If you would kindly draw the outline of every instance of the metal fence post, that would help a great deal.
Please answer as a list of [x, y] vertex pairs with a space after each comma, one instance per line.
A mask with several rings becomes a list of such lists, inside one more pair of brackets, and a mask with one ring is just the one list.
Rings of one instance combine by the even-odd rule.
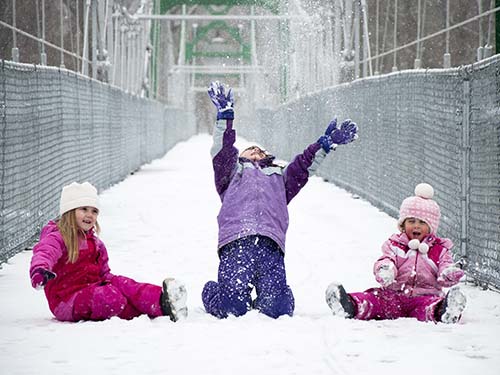
[[[496, 38], [496, 54], [499, 54], [500, 52], [500, 12], [496, 12], [495, 19], [496, 19], [495, 23], [496, 27], [495, 25], [496, 34], [495, 32]], [[500, 7], [500, 0], [496, 0], [495, 7]]]
[[397, 28], [398, 4], [398, 0], [394, 0], [394, 18], [393, 39], [393, 50], [394, 48], [393, 57], [393, 64], [392, 71], [394, 72], [398, 70], [397, 65], [397, 50], [396, 52], [397, 44]]
[[468, 244], [469, 203], [470, 167], [470, 152], [471, 148], [470, 141], [470, 119], [471, 93], [469, 77], [465, 77], [463, 83], [463, 99], [462, 122], [462, 173], [461, 177], [462, 181], [461, 186], [461, 205], [462, 217], [460, 243], [460, 250], [461, 256], [467, 258]]
[[416, 50], [416, 57], [414, 61], [414, 69], [420, 69], [421, 67], [421, 57], [420, 59], [421, 51], [421, 44], [420, 40], [421, 36], [421, 0], [418, 0], [417, 11], [417, 34], [416, 41], [417, 39]]
[[63, 0], [60, 0], [60, 34], [61, 32], [60, 39], [61, 49], [60, 56], [61, 60], [60, 65], [61, 69], [65, 67], [64, 60], [64, 51], [63, 53], [64, 45], [64, 4]]
[[12, 61], [17, 62], [19, 62], [19, 50], [17, 47], [17, 36], [15, 28], [17, 27], [16, 22], [16, 0], [12, 0], [12, 12], [13, 32], [13, 40], [12, 57]]
[[93, 79], [97, 79], [97, 4], [96, 0], [92, 0], [91, 3], [91, 16], [92, 30], [91, 34], [92, 42], [92, 77]]
[[445, 45], [445, 53], [443, 59], [443, 67], [446, 68], [450, 68], [451, 66], [451, 56], [449, 50], [449, 43], [450, 37], [449, 33], [450, 19], [450, 7], [449, 0], [446, 0], [446, 26], [447, 32], [446, 30]]
[[89, 59], [88, 44], [89, 46], [88, 40], [89, 18], [90, 6], [91, 0], [87, 0], [85, 1], [84, 12], [84, 29], [82, 57], [82, 66], [81, 73], [84, 75], [88, 75], [89, 67], [88, 68]]
[[42, 35], [41, 52], [40, 61], [41, 65], [47, 65], [47, 55], [45, 51], [45, 0], [42, 0]]

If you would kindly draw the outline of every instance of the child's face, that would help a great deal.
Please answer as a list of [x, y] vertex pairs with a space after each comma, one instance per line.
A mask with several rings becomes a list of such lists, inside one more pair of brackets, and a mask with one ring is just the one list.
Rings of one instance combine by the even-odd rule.
[[241, 157], [254, 161], [258, 161], [263, 159], [268, 156], [266, 152], [257, 146], [251, 146], [246, 149], [241, 153], [240, 157]]
[[407, 218], [404, 222], [404, 231], [410, 240], [415, 239], [422, 241], [430, 232], [430, 227], [426, 222], [416, 218]]
[[86, 232], [91, 229], [95, 226], [99, 210], [96, 208], [88, 206], [83, 206], [75, 209], [75, 215], [77, 224], [80, 229]]

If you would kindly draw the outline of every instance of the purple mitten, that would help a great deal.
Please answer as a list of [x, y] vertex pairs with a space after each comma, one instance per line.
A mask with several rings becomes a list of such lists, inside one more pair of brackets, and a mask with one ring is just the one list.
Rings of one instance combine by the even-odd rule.
[[344, 120], [339, 129], [337, 126], [337, 120], [333, 119], [328, 126], [326, 130], [324, 135], [320, 137], [318, 141], [327, 154], [336, 145], [346, 144], [351, 142], [357, 138], [357, 133], [358, 129], [356, 124], [349, 119]]
[[56, 274], [50, 271], [46, 270], [42, 268], [37, 268], [32, 272], [31, 277], [31, 281], [32, 287], [36, 289], [40, 289], [44, 287], [47, 283], [50, 280], [55, 278]]
[[211, 100], [217, 108], [217, 120], [223, 119], [230, 120], [234, 119], [234, 111], [233, 107], [234, 103], [234, 94], [230, 88], [226, 95], [224, 86], [217, 81], [212, 82], [208, 90], [208, 94]]

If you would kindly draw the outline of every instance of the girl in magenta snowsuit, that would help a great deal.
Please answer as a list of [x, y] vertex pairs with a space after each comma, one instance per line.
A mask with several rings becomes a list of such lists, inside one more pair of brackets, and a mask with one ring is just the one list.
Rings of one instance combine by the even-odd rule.
[[[234, 115], [231, 89], [226, 95], [223, 86], [214, 81], [209, 90], [209, 94], [218, 111], [216, 124], [213, 135], [214, 143], [211, 151], [213, 164], [216, 188], [223, 204], [218, 216], [219, 232], [218, 249], [219, 259], [218, 282], [210, 281], [205, 284], [202, 294], [202, 299], [207, 312], [219, 318], [224, 318], [229, 315], [240, 316], [253, 308], [268, 316], [276, 318], [282, 315], [292, 315], [294, 308], [294, 300], [292, 292], [286, 281], [284, 261], [285, 237], [288, 225], [288, 214], [287, 205], [307, 182], [309, 177], [335, 144], [346, 144], [355, 139], [357, 130], [356, 124], [347, 119], [338, 129], [335, 120], [330, 124], [324, 136], [309, 146], [284, 169], [274, 163], [274, 157], [256, 146], [249, 147], [238, 156], [239, 152], [234, 146], [236, 135], [232, 127]], [[251, 293], [255, 286], [257, 298], [252, 302]]]
[[137, 282], [129, 278], [112, 274], [108, 265], [108, 254], [103, 242], [95, 235], [99, 230], [97, 219], [99, 208], [97, 190], [88, 181], [81, 184], [75, 182], [63, 188], [60, 201], [60, 220], [51, 221], [42, 229], [39, 243], [33, 249], [30, 272], [32, 286], [37, 289], [44, 287], [50, 310], [59, 321], [104, 320], [116, 316], [125, 319], [130, 319], [146, 313], [151, 318], [167, 315], [174, 321], [187, 316], [186, 299], [186, 290], [183, 284], [171, 278], [164, 279], [163, 287], [155, 285]]
[[458, 284], [464, 273], [453, 261], [450, 250], [453, 245], [449, 239], [436, 237], [436, 233], [440, 218], [440, 210], [438, 204], [430, 198], [435, 194], [431, 185], [422, 183], [415, 188], [415, 196], [406, 198], [401, 205], [398, 223], [400, 233], [392, 235], [382, 246], [382, 256], [375, 262], [373, 270], [377, 282], [381, 284], [382, 288], [372, 288], [360, 293], [346, 293], [342, 285], [334, 283], [330, 284], [326, 291], [326, 300], [334, 315], [340, 315], [361, 320], [380, 319], [394, 319], [402, 317], [412, 317], [422, 321], [429, 321], [449, 323], [457, 323], [465, 307], [466, 297], [458, 287], [451, 288], [445, 296], [443, 289]]

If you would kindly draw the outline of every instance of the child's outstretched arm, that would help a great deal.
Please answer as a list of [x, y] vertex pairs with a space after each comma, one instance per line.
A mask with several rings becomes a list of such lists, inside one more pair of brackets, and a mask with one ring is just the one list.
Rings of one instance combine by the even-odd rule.
[[62, 250], [64, 246], [63, 240], [55, 234], [48, 234], [42, 238], [34, 247], [29, 272], [32, 286], [37, 289], [43, 287], [50, 280], [56, 277], [56, 274], [52, 272], [53, 267], [62, 255]]
[[324, 134], [318, 140], [318, 141], [308, 146], [302, 154], [297, 155], [294, 159], [286, 168], [284, 173], [287, 203], [298, 193], [307, 182], [310, 175], [312, 175], [317, 169], [328, 153], [338, 145], [350, 143], [357, 138], [357, 133], [358, 129], [356, 124], [348, 119], [344, 120], [340, 127], [337, 127], [337, 120], [335, 119], [330, 122]]
[[236, 169], [238, 157], [238, 151], [234, 146], [236, 134], [232, 128], [232, 124], [234, 117], [234, 98], [231, 88], [226, 95], [224, 86], [218, 82], [212, 82], [208, 90], [209, 97], [217, 108], [217, 120], [213, 132], [213, 144], [211, 150], [215, 181], [216, 188], [219, 195], [223, 194], [227, 188]]

